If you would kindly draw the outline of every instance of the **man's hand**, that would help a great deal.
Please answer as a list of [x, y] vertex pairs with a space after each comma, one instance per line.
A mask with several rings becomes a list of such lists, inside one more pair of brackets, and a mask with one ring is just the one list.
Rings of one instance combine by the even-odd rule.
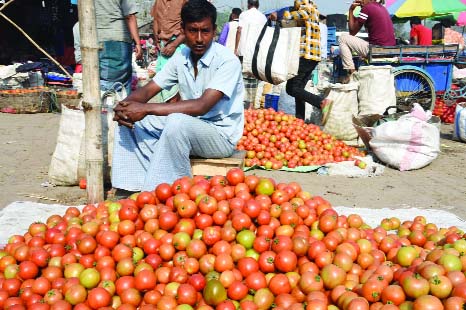
[[361, 6], [361, 2], [360, 0], [357, 0], [353, 1], [349, 9], [350, 11], [354, 11], [356, 7], [357, 7]]
[[142, 48], [140, 43], [137, 43], [135, 46], [135, 51], [136, 59], [142, 59]]
[[161, 50], [160, 43], [158, 36], [159, 35], [155, 35], [154, 33], [154, 45], [156, 49], [157, 53], [158, 52]]
[[174, 43], [173, 45], [173, 42], [171, 42], [167, 44], [162, 48], [161, 53], [161, 54], [167, 57], [171, 57], [174, 53], [176, 51], [176, 47]]
[[134, 128], [134, 123], [143, 119], [147, 115], [146, 108], [147, 105], [145, 104], [133, 101], [120, 101], [114, 109], [115, 115], [113, 120], [118, 122], [120, 126], [123, 125], [130, 128]]

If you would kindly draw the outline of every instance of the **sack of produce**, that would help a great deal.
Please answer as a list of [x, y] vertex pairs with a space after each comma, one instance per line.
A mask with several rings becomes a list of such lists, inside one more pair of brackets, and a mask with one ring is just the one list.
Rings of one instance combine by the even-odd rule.
[[274, 27], [271, 27], [266, 24], [264, 26], [254, 25], [249, 25], [242, 30], [241, 41], [243, 60], [243, 72], [262, 80], [275, 85], [279, 84], [297, 75], [299, 64], [299, 55], [301, 31], [301, 27], [280, 28], [278, 24]]
[[[417, 102], [410, 113], [400, 117], [398, 120], [385, 122], [374, 128], [372, 132], [372, 137], [369, 143], [371, 148], [376, 156], [383, 162], [402, 171], [418, 169], [426, 166], [432, 162], [438, 155], [440, 151], [440, 133], [439, 129], [431, 120], [432, 116], [430, 111], [426, 112]], [[438, 118], [436, 118], [435, 122], [439, 122]]]
[[328, 111], [327, 115], [323, 115], [322, 123], [324, 131], [334, 136], [338, 139], [341, 140], [349, 141], [357, 139], [358, 135], [352, 123], [352, 116], [358, 114], [358, 99], [357, 97], [358, 83], [351, 83], [347, 84], [332, 84], [330, 87], [330, 92], [326, 98], [332, 101], [331, 107]]
[[466, 142], [466, 103], [462, 102], [464, 103], [458, 103], [456, 107], [454, 125], [453, 138], [456, 140]]
[[394, 77], [391, 66], [362, 66], [353, 76], [355, 81], [359, 82], [358, 98], [359, 100], [359, 115], [376, 114], [383, 114], [389, 106], [395, 106], [396, 104]]

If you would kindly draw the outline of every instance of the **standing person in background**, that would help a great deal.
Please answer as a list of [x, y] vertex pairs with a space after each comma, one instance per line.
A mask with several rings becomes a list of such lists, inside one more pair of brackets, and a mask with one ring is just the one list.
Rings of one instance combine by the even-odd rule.
[[[305, 90], [305, 87], [311, 76], [312, 72], [321, 59], [321, 42], [319, 22], [319, 13], [317, 8], [312, 0], [294, 0], [294, 11], [285, 11], [283, 14], [283, 19], [288, 20], [297, 20], [299, 24], [303, 24], [300, 46], [300, 54], [298, 74], [294, 77], [286, 82], [286, 92], [291, 96], [295, 98], [296, 107], [295, 116], [301, 119], [305, 119], [305, 101], [314, 106], [322, 109], [325, 115], [330, 107], [330, 101], [326, 99], [322, 101], [320, 97]], [[277, 20], [277, 13], [275, 12], [270, 15], [272, 20]]]
[[413, 17], [410, 21], [411, 30], [410, 33], [410, 43], [413, 45], [418, 45], [425, 46], [432, 45], [432, 31], [430, 28], [423, 26], [419, 17]]
[[81, 73], [82, 71], [81, 57], [80, 42], [79, 22], [77, 22], [73, 27], [72, 31], [73, 29], [74, 49], [74, 54], [76, 65], [75, 69], [75, 73]]
[[131, 0], [101, 0], [95, 2], [95, 8], [98, 40], [102, 47], [99, 53], [99, 62], [101, 86], [102, 90], [110, 90], [116, 82], [122, 83], [129, 94], [131, 90], [132, 68], [132, 39], [135, 43], [135, 51], [137, 60], [142, 58], [142, 50], [139, 36], [136, 16], [137, 10], [135, 2]]
[[236, 35], [239, 23], [239, 17], [242, 12], [240, 8], [233, 8], [231, 13], [230, 15], [229, 22], [224, 25], [221, 33], [217, 42], [227, 47], [233, 51], [234, 53], [236, 42]]
[[326, 23], [326, 16], [321, 14], [319, 16], [320, 42], [321, 45], [320, 47], [321, 53], [321, 60], [326, 60], [328, 56], [328, 41], [328, 29]]
[[[241, 47], [245, 44], [241, 42], [241, 33], [242, 29], [247, 27], [251, 25], [256, 25], [263, 26], [267, 22], [267, 18], [263, 13], [258, 10], [259, 6], [259, 0], [248, 0], [248, 10], [242, 12], [239, 16], [239, 22], [237, 31], [236, 35], [235, 50], [235, 54], [239, 56], [240, 60], [242, 61], [243, 52]], [[254, 77], [247, 75], [243, 74], [244, 84], [245, 89], [244, 104], [245, 108], [252, 108], [253, 106], [259, 81]]]
[[[170, 58], [175, 54], [181, 51], [184, 47], [185, 36], [182, 31], [181, 10], [187, 0], [157, 0], [153, 6], [151, 14], [153, 17], [153, 27], [154, 43], [158, 52], [155, 69], [156, 73], [160, 72]], [[176, 100], [178, 93], [178, 86], [176, 85], [170, 89], [162, 91], [160, 94], [162, 101], [166, 102], [170, 100]]]
[[[348, 83], [350, 79], [350, 75], [355, 71], [355, 65], [353, 59], [353, 51], [363, 58], [367, 57], [369, 50], [369, 44], [381, 46], [392, 46], [396, 45], [394, 27], [387, 9], [377, 0], [355, 0], [351, 5], [349, 9], [349, 15], [348, 26], [350, 34], [345, 34], [339, 37], [340, 54], [342, 59], [344, 69], [348, 72], [348, 76], [343, 82]], [[363, 25], [364, 25], [368, 33], [369, 38], [369, 42], [354, 36], [359, 32]], [[360, 6], [362, 7], [358, 19], [354, 15], [355, 8]]]

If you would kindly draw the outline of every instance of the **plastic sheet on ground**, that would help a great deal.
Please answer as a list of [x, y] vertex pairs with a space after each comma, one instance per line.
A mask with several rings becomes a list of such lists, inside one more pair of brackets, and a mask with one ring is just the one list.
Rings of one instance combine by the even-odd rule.
[[298, 172], [302, 173], [306, 173], [318, 170], [318, 169], [323, 166], [298, 166], [294, 168], [290, 168], [285, 166], [279, 169], [268, 169], [263, 166], [253, 165], [255, 166], [248, 167], [244, 167], [243, 170], [246, 171], [257, 169], [272, 171], [278, 170], [279, 171]]
[[[30, 224], [34, 222], [46, 222], [47, 218], [55, 214], [63, 215], [68, 207], [68, 206], [56, 204], [46, 204], [24, 201], [18, 201], [13, 203], [0, 210], [0, 244], [6, 244], [9, 237], [15, 234], [23, 234], [27, 231]], [[456, 226], [466, 232], [466, 222], [454, 214], [444, 210], [411, 208], [408, 206], [393, 208], [374, 209], [362, 208], [356, 208], [339, 206], [334, 208], [341, 215], [358, 214], [363, 218], [364, 222], [374, 228], [379, 225], [382, 219], [390, 217], [398, 217], [401, 221], [412, 220], [418, 215], [425, 216], [428, 222], [436, 224], [440, 228], [447, 228], [452, 226]], [[80, 210], [84, 206], [78, 206]]]
[[466, 232], [466, 221], [452, 213], [444, 210], [434, 209], [422, 209], [406, 206], [394, 208], [382, 208], [378, 209], [374, 208], [358, 208], [339, 206], [334, 208], [338, 214], [343, 215], [357, 214], [361, 216], [365, 223], [374, 228], [379, 225], [381, 221], [385, 218], [395, 217], [399, 218], [401, 222], [408, 220], [413, 220], [415, 216], [424, 216], [427, 222], [436, 224], [438, 228], [448, 228], [452, 226], [455, 226]]
[[[324, 165], [310, 166], [298, 166], [294, 168], [284, 167], [276, 170], [280, 171], [297, 172], [302, 173], [307, 173], [316, 171], [320, 175], [340, 176], [353, 177], [371, 177], [383, 175], [385, 167], [382, 165], [374, 162], [371, 156], [367, 155], [369, 156], [363, 157], [356, 157], [366, 163], [366, 167], [362, 169], [354, 165], [355, 161], [346, 161], [335, 163], [328, 163]], [[251, 167], [244, 167], [243, 170], [248, 171], [255, 169], [258, 169], [272, 171], [275, 169], [268, 169], [263, 166], [256, 165]]]
[[[69, 206], [66, 206], [58, 204], [45, 204], [27, 201], [18, 201], [12, 203], [0, 210], [0, 245], [6, 244], [9, 237], [14, 234], [23, 234], [27, 231], [30, 224], [34, 222], [46, 222], [49, 217], [54, 214], [63, 215]], [[77, 206], [77, 208], [81, 210], [84, 206]]]
[[382, 165], [374, 162], [371, 156], [367, 155], [369, 156], [363, 157], [356, 157], [365, 163], [366, 163], [366, 168], [362, 169], [354, 164], [356, 161], [345, 161], [337, 163], [329, 163], [322, 167], [316, 172], [321, 175], [339, 176], [354, 177], [371, 177], [383, 175], [385, 167]]

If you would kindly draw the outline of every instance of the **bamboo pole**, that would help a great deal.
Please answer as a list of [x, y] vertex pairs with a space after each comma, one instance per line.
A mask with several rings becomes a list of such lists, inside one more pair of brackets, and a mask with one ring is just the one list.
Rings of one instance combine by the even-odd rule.
[[94, 203], [103, 201], [104, 197], [103, 176], [103, 153], [102, 136], [101, 113], [100, 83], [99, 72], [99, 63], [98, 52], [99, 48], [97, 38], [96, 21], [94, 0], [80, 0], [78, 4], [80, 39], [81, 50], [82, 54], [83, 76], [83, 101], [82, 105], [85, 111], [85, 136], [87, 195], [88, 203]]
[[[48, 58], [58, 66], [68, 77], [72, 78], [72, 75], [65, 70], [62, 65], [37, 44], [24, 30], [10, 19], [4, 14], [1, 11], [5, 6], [4, 6], [0, 9], [0, 16], [1, 16], [16, 28], [37, 48], [40, 51]], [[13, 2], [11, 1], [6, 4]]]
[[1, 6], [0, 11], [4, 10], [7, 6], [14, 2], [16, 0], [11, 0], [11, 1], [4, 3], [2, 7]]

